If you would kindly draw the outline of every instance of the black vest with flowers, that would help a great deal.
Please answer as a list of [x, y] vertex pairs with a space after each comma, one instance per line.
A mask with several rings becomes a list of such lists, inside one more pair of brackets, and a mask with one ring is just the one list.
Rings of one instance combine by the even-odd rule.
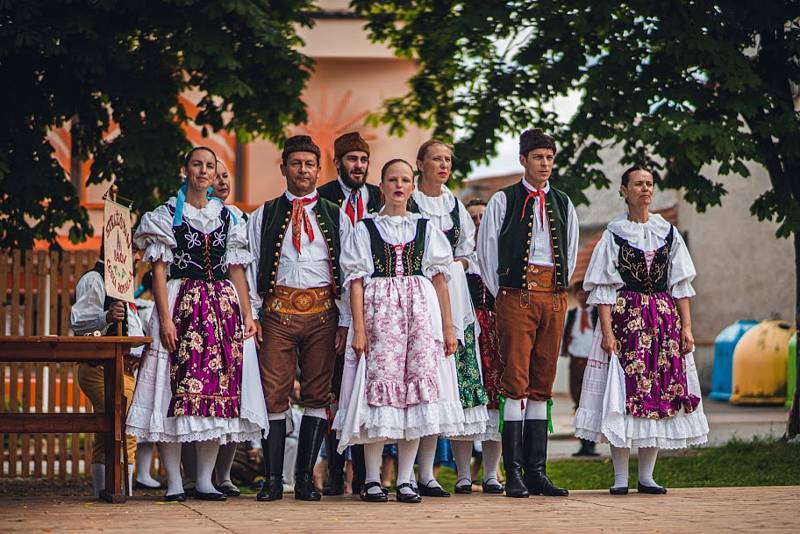
[[409, 276], [422, 275], [422, 259], [424, 254], [427, 219], [422, 218], [418, 219], [414, 238], [407, 243], [400, 245], [395, 245], [385, 242], [379, 232], [374, 220], [368, 218], [360, 220], [359, 224], [364, 224], [370, 235], [371, 248], [374, 270], [372, 277], [393, 277], [398, 276], [398, 265], [402, 263], [402, 276]]
[[[220, 212], [221, 225], [207, 234], [196, 229], [184, 218], [182, 224], [178, 226], [173, 226], [173, 232], [177, 245], [173, 251], [173, 261], [170, 267], [170, 279], [186, 278], [196, 280], [216, 281], [227, 278], [227, 267], [225, 263], [225, 255], [227, 248], [227, 239], [230, 222], [230, 212], [223, 208]], [[167, 204], [170, 215], [175, 216], [175, 207]]]

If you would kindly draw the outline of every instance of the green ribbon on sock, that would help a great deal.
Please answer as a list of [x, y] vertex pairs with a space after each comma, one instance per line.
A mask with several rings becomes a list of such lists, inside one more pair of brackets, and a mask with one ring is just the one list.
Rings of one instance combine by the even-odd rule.
[[547, 399], [547, 423], [548, 433], [553, 433], [554, 431], [552, 419], [552, 409], [553, 403], [552, 399]]
[[498, 431], [502, 433], [504, 425], [504, 407], [506, 400], [504, 396], [498, 394], [499, 416], [499, 422]]

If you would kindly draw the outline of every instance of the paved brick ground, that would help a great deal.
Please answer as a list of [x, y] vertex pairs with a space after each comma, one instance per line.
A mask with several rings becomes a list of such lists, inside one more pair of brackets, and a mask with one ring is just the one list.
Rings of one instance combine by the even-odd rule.
[[428, 498], [421, 505], [383, 504], [365, 504], [353, 497], [327, 498], [320, 503], [302, 503], [290, 498], [277, 503], [256, 503], [253, 497], [232, 499], [224, 503], [189, 501], [183, 504], [161, 503], [151, 497], [137, 497], [122, 505], [109, 505], [75, 497], [52, 498], [42, 497], [12, 498], [7, 496], [0, 498], [0, 532], [62, 532], [79, 531], [204, 533], [209, 532], [294, 532], [412, 532], [539, 532], [543, 531], [690, 532], [727, 531], [740, 532], [799, 531], [800, 485], [791, 487], [672, 489], [667, 496], [646, 496], [633, 493], [626, 497], [613, 497], [601, 491], [576, 491], [567, 499], [533, 498], [522, 500], [476, 495], [438, 499]]

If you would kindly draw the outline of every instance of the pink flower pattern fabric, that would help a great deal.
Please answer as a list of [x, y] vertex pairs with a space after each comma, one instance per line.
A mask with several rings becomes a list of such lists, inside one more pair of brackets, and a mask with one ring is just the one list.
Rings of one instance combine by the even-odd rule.
[[426, 279], [416, 276], [399, 276], [374, 279], [365, 289], [365, 323], [368, 339], [368, 347], [366, 357], [366, 392], [369, 405], [403, 408], [423, 403], [433, 403], [439, 399], [437, 375], [437, 357], [443, 353], [443, 345], [434, 339], [427, 300], [422, 284], [428, 283]]

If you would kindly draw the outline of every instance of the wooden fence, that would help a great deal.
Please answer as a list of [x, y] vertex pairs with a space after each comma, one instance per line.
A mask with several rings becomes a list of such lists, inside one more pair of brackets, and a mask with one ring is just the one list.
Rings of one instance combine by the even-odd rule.
[[[93, 267], [98, 256], [98, 251], [55, 252], [24, 250], [0, 251], [0, 335], [70, 335], [69, 316], [74, 299], [75, 284], [82, 274]], [[41, 413], [91, 411], [91, 403], [80, 391], [77, 378], [77, 364], [26, 364], [0, 365], [2, 389], [0, 412], [37, 412]], [[64, 434], [2, 434], [0, 477], [77, 478], [84, 474], [90, 464], [90, 435], [80, 433]]]

